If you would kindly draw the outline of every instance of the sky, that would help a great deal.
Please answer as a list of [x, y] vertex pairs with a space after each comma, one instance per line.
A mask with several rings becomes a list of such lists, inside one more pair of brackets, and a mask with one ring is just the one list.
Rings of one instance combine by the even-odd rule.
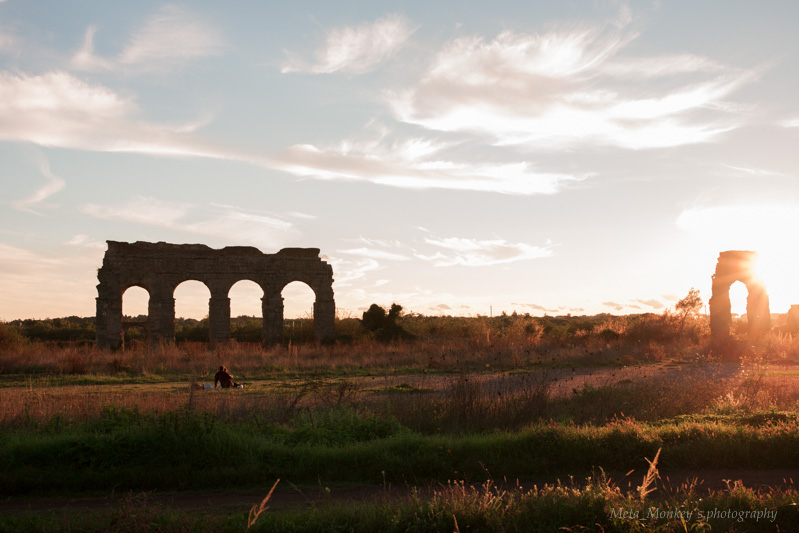
[[[799, 303], [799, 157], [799, 32], [799, 3], [788, 1], [496, 1], [468, 1], [138, 2], [0, 0], [0, 319], [94, 316], [97, 278], [108, 240], [254, 246], [269, 254], [285, 247], [316, 247], [333, 268], [339, 316], [359, 316], [372, 302], [428, 315], [663, 313], [695, 287], [707, 302], [718, 252], [735, 249], [758, 250], [774, 313]], [[200, 318], [207, 314], [208, 289], [197, 281], [180, 284], [175, 293], [178, 316]], [[231, 289], [232, 314], [260, 315], [260, 288], [242, 281]], [[307, 286], [293, 282], [283, 291], [287, 317], [309, 314], [314, 296]], [[147, 292], [134, 286], [125, 293], [124, 314], [146, 313]], [[737, 283], [732, 290], [734, 311], [743, 312], [746, 291]]]

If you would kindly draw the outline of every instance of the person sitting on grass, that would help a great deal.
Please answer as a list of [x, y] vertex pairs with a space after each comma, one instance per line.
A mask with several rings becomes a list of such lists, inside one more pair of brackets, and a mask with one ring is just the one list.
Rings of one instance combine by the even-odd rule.
[[238, 384], [233, 381], [233, 377], [228, 371], [226, 367], [223, 364], [216, 373], [214, 379], [214, 388], [222, 387], [220, 388], [243, 388], [243, 386]]

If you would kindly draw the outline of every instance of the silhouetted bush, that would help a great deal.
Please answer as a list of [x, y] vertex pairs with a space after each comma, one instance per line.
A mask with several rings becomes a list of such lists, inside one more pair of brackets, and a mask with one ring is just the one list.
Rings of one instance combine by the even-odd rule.
[[363, 313], [361, 323], [363, 327], [373, 335], [375, 339], [381, 342], [387, 342], [400, 339], [410, 339], [414, 337], [397, 324], [397, 320], [401, 317], [402, 311], [402, 307], [394, 302], [387, 313], [384, 309], [376, 304], [372, 304], [368, 310]]

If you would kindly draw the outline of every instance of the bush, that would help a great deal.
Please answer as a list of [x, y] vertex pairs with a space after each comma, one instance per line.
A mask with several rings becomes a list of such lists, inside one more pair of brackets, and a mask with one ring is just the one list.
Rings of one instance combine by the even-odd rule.
[[394, 302], [387, 313], [384, 309], [376, 304], [372, 304], [368, 310], [363, 313], [361, 324], [368, 331], [380, 342], [389, 342], [395, 340], [413, 338], [410, 334], [397, 324], [397, 321], [400, 317], [402, 313], [402, 307]]
[[0, 322], [0, 349], [13, 349], [21, 347], [25, 345], [27, 341], [23, 335], [18, 330], [18, 329], [5, 323]]

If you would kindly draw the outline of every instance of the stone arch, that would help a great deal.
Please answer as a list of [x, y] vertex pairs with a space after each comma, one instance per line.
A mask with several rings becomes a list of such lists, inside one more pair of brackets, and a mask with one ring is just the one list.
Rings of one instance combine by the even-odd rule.
[[[130, 313], [131, 309], [130, 308], [131, 303], [129, 299], [131, 298], [138, 299], [144, 296], [142, 295], [136, 296], [136, 293], [141, 292], [146, 293], [146, 298], [145, 309], [143, 313], [138, 313], [138, 314], [147, 316], [150, 297], [150, 291], [139, 284], [133, 284], [126, 287], [122, 290], [122, 300], [123, 322], [125, 316], [136, 316]], [[128, 314], [124, 315], [127, 310]]]
[[275, 277], [265, 291], [264, 304], [264, 331], [267, 342], [275, 342], [279, 340], [283, 332], [284, 314], [284, 303], [282, 295], [282, 291], [289, 283], [296, 282], [304, 283], [313, 291], [315, 298], [313, 306], [313, 324], [315, 337], [320, 340], [331, 340], [334, 336], [335, 305], [332, 287], [332, 277], [328, 278], [323, 272], [301, 272], [284, 269], [281, 274]]
[[[149, 311], [150, 291], [137, 282], [124, 288], [121, 293], [121, 301], [122, 319], [121, 321], [122, 329], [120, 334], [123, 350], [126, 346], [126, 341], [129, 331], [139, 329], [144, 333], [145, 338], [149, 338]], [[139, 289], [147, 294], [147, 308], [144, 314], [147, 318], [144, 320], [136, 320], [132, 315], [125, 315], [126, 307], [126, 302], [125, 297], [130, 289]]]
[[139, 330], [143, 332], [145, 339], [149, 339], [149, 328], [147, 322], [135, 322], [125, 321], [123, 323], [122, 346], [123, 350], [128, 347], [129, 338], [131, 335], [131, 331], [135, 331]]
[[[175, 285], [172, 291], [172, 295], [175, 300], [175, 306], [176, 316], [184, 313], [179, 313], [179, 308], [189, 304], [202, 305], [204, 312], [200, 314], [204, 316], [208, 314], [208, 299], [210, 296], [210, 289], [206, 283], [201, 280], [190, 278], [181, 281]], [[190, 318], [187, 314], [182, 318]], [[205, 293], [199, 296], [199, 292]], [[194, 292], [198, 294], [187, 294]]]
[[[227, 295], [231, 300], [231, 312], [233, 312], [234, 302], [234, 296], [240, 298], [243, 296], [233, 293], [239, 293], [244, 291], [248, 291], [257, 287], [259, 294], [253, 300], [257, 300], [257, 311], [254, 316], [256, 316], [262, 311], [260, 302], [262, 301], [264, 293], [264, 288], [255, 280], [247, 278], [242, 278], [233, 283], [229, 289]], [[253, 299], [253, 294], [249, 294], [243, 298]]]
[[[280, 291], [285, 303], [289, 301], [290, 305], [286, 305], [284, 309], [293, 308], [295, 313], [298, 307], [302, 307], [302, 312], [305, 313], [309, 308], [311, 311], [310, 315], [312, 316], [312, 306], [316, 299], [316, 294], [313, 289], [306, 283], [302, 281], [293, 281], [286, 284]], [[292, 312], [287, 311], [287, 316], [284, 318], [292, 318]], [[299, 316], [299, 318], [304, 318], [304, 316]]]
[[316, 293], [310, 285], [304, 281], [296, 280], [288, 283], [281, 288], [280, 294], [284, 304], [284, 312], [281, 335], [282, 340], [293, 339], [295, 342], [305, 340], [314, 336], [314, 304], [316, 300]]
[[[174, 321], [178, 314], [177, 310], [179, 305], [182, 307], [186, 302], [187, 292], [204, 292], [202, 296], [194, 295], [195, 304], [203, 305], [205, 310], [202, 314], [201, 321], [207, 315], [209, 318], [209, 332], [208, 341], [212, 342], [213, 338], [211, 334], [210, 321], [210, 299], [211, 290], [208, 284], [195, 276], [190, 276], [172, 280], [166, 285], [171, 287], [172, 303], [172, 307], [171, 312], [168, 308], [163, 315], [163, 321], [161, 329], [161, 340], [174, 341], [175, 337]], [[194, 317], [183, 316], [180, 318], [192, 318]], [[171, 324], [168, 316], [171, 314]], [[155, 338], [150, 340], [155, 343]], [[165, 301], [168, 307], [169, 302]]]
[[739, 281], [745, 285], [748, 293], [747, 300], [747, 318], [750, 338], [757, 338], [770, 329], [770, 319], [769, 300], [764, 283], [759, 279], [755, 267], [757, 253], [752, 251], [726, 251], [720, 253], [715, 272], [712, 278], [712, 294], [709, 301], [711, 334], [715, 342], [726, 341], [730, 335], [731, 317], [730, 288], [734, 283]]
[[209, 312], [209, 332], [211, 342], [226, 342], [230, 336], [230, 288], [239, 280], [252, 280], [262, 288], [263, 341], [269, 343], [278, 340], [282, 327], [283, 303], [279, 292], [290, 281], [302, 281], [309, 285], [316, 295], [314, 306], [314, 329], [318, 341], [331, 340], [334, 336], [335, 305], [332, 286], [333, 281], [332, 266], [319, 258], [319, 248], [286, 248], [274, 254], [265, 254], [253, 247], [229, 247], [216, 250], [200, 244], [128, 243], [108, 241], [108, 249], [98, 273], [96, 326], [98, 348], [116, 348], [121, 344], [122, 322], [122, 288], [135, 284], [145, 287], [150, 294], [148, 325], [151, 344], [174, 341], [175, 300], [173, 291], [181, 282], [192, 279], [203, 283], [210, 289]]
[[[255, 297], [255, 306], [253, 316], [261, 318], [260, 331], [258, 337], [262, 343], [266, 343], [263, 313], [263, 298], [265, 291], [259, 282], [245, 277], [237, 281], [230, 286], [227, 294], [230, 305], [230, 311], [231, 319], [235, 317], [241, 316], [241, 312], [237, 313], [233, 311], [234, 307], [241, 305], [240, 298], [243, 297], [239, 294], [235, 294], [242, 292], [242, 288], [246, 292], [252, 290], [252, 288], [257, 287], [258, 293]], [[250, 294], [243, 298], [252, 299], [254, 295]], [[250, 314], [244, 313], [248, 316]]]

